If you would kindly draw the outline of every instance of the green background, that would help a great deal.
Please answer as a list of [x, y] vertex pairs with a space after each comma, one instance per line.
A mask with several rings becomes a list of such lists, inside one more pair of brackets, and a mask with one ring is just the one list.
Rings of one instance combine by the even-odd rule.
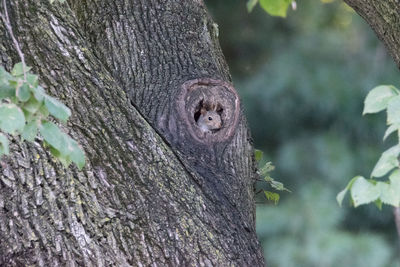
[[[355, 175], [369, 176], [381, 153], [397, 141], [394, 135], [383, 143], [382, 139], [385, 129], [385, 114], [362, 116], [363, 101], [369, 90], [380, 84], [392, 84], [398, 87], [399, 75], [395, 64], [367, 24], [353, 11], [341, 1], [318, 1], [306, 0], [298, 1], [296, 11], [290, 10], [286, 19], [271, 17], [258, 6], [248, 15], [245, 0], [208, 0], [207, 5], [215, 21], [219, 26], [219, 39], [233, 78], [234, 84], [241, 96], [256, 148], [264, 151], [264, 161], [272, 161], [277, 169], [270, 176], [284, 183], [293, 193], [281, 193], [281, 202], [276, 206], [258, 193], [257, 216], [257, 228], [259, 239], [263, 246], [268, 266], [298, 267], [321, 266], [358, 266], [362, 267], [399, 266], [399, 245], [391, 208], [386, 206], [381, 212], [373, 205], [351, 208], [346, 197], [343, 208], [338, 207], [335, 197]], [[259, 183], [258, 188], [272, 189]]]

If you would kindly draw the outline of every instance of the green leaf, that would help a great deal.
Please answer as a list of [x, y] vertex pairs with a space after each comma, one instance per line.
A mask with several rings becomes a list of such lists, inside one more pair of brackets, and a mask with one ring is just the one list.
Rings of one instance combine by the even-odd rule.
[[65, 155], [61, 154], [58, 150], [52, 147], [50, 147], [50, 151], [54, 157], [55, 157], [66, 167], [70, 166], [71, 160], [69, 155]]
[[255, 156], [255, 160], [258, 162], [262, 159], [263, 155], [263, 152], [261, 150], [255, 149], [254, 152]]
[[74, 140], [70, 138], [69, 142], [70, 142], [71, 151], [70, 158], [77, 166], [79, 170], [81, 170], [85, 164], [85, 155], [83, 151], [78, 145], [78, 143]]
[[22, 80], [20, 79], [10, 79], [9, 81], [9, 85], [15, 90], [22, 84]]
[[19, 107], [14, 104], [0, 104], [0, 128], [1, 130], [6, 132], [12, 134], [17, 130], [21, 132], [23, 130], [25, 123], [25, 119], [24, 115], [22, 111]]
[[0, 100], [5, 98], [9, 98], [15, 96], [15, 89], [12, 87], [7, 83], [8, 84], [1, 84], [0, 87]]
[[31, 94], [30, 92], [29, 85], [27, 83], [23, 83], [21, 87], [17, 88], [16, 93], [17, 98], [22, 102], [25, 102], [29, 100]]
[[248, 13], [252, 12], [252, 11], [257, 3], [258, 3], [258, 0], [248, 0], [246, 5], [247, 7]]
[[37, 123], [37, 121], [32, 121], [25, 125], [25, 126], [22, 133], [22, 138], [29, 141], [34, 141], [34, 140], [37, 135], [38, 128]]
[[347, 186], [346, 188], [342, 190], [342, 191], [338, 193], [336, 199], [340, 207], [342, 206], [342, 203], [345, 196], [348, 190]]
[[50, 151], [52, 155], [56, 158], [66, 167], [67, 167], [71, 164], [71, 160], [69, 155], [65, 155], [60, 153], [60, 151], [59, 151], [53, 147], [50, 146]]
[[364, 178], [362, 177], [358, 177], [354, 182], [352, 186], [351, 187], [351, 196], [355, 207], [357, 207], [361, 205], [370, 203], [378, 199], [380, 195], [380, 189], [372, 183], [368, 181]]
[[31, 87], [31, 91], [34, 95], [35, 98], [40, 102], [42, 102], [44, 99], [46, 95], [45, 91], [42, 86], [38, 86], [36, 87]]
[[75, 140], [74, 140], [60, 130], [54, 123], [50, 122], [43, 122], [39, 127], [40, 132], [44, 139], [53, 149], [51, 150], [52, 154], [60, 160], [65, 166], [69, 165], [71, 161], [75, 163], [80, 170], [84, 166], [85, 162], [85, 158], [84, 153], [79, 147]]
[[280, 191], [284, 190], [284, 188], [283, 183], [276, 181], [272, 180], [274, 181], [271, 181], [271, 186], [275, 189]]
[[35, 120], [35, 114], [33, 114], [24, 109], [22, 109], [22, 110], [24, 114], [26, 123], [28, 123], [32, 121], [34, 118]]
[[376, 187], [378, 187], [380, 192], [380, 199], [382, 202], [382, 203], [394, 206], [398, 206], [400, 201], [400, 197], [399, 192], [397, 192], [392, 188], [390, 184], [383, 182], [377, 182]]
[[389, 172], [391, 170], [399, 165], [398, 158], [397, 158], [400, 152], [400, 145], [397, 145], [392, 147], [384, 152], [382, 154], [380, 158], [374, 168], [371, 174], [371, 177], [379, 177], [383, 176]]
[[[400, 192], [400, 174], [400, 170], [399, 169], [395, 169], [389, 177], [390, 183], [391, 185], [394, 189], [397, 192]], [[399, 197], [400, 195], [400, 193], [399, 193]]]
[[387, 107], [387, 124], [396, 124], [400, 123], [400, 95], [390, 98]]
[[274, 170], [275, 168], [272, 164], [272, 162], [267, 162], [260, 170], [260, 174], [263, 176], [267, 176], [270, 172]]
[[49, 149], [51, 153], [54, 157], [59, 158], [61, 157], [61, 155], [60, 151], [59, 151], [53, 147], [51, 146], [46, 142], [44, 142], [46, 146], [49, 146]]
[[277, 205], [278, 201], [279, 203], [280, 195], [278, 194], [273, 192], [267, 191], [264, 190], [264, 193], [267, 199], [267, 200], [272, 201], [274, 201], [274, 204]]
[[[397, 170], [393, 171], [389, 178], [390, 182], [390, 186], [388, 192], [384, 193], [388, 195], [383, 196], [383, 197], [382, 201], [387, 204], [390, 204], [396, 207], [400, 207], [400, 169], [395, 169]], [[383, 200], [385, 199], [386, 201]]]
[[287, 17], [286, 16], [287, 10], [292, 0], [259, 0], [261, 7], [268, 13], [273, 16]]
[[31, 86], [36, 87], [38, 86], [38, 76], [33, 74], [27, 74], [27, 81]]
[[384, 140], [391, 134], [397, 130], [399, 130], [400, 128], [400, 124], [393, 124], [389, 126], [385, 132], [383, 139]]
[[388, 102], [391, 98], [399, 94], [399, 92], [394, 86], [388, 85], [383, 85], [373, 88], [368, 94], [364, 102], [364, 106], [363, 115], [369, 113], [376, 113], [387, 108]]
[[279, 191], [283, 191], [292, 192], [289, 189], [285, 188], [283, 183], [276, 181], [275, 180], [271, 178], [271, 181], [269, 182], [272, 188], [273, 188]]
[[31, 97], [28, 102], [27, 102], [21, 107], [25, 110], [32, 114], [36, 113], [38, 111], [42, 104], [33, 97]]
[[5, 135], [4, 136], [1, 132], [0, 135], [0, 156], [4, 154], [8, 155], [9, 153], [9, 142]]
[[61, 156], [57, 157], [64, 166], [67, 167], [71, 164], [71, 160], [69, 156], [70, 155], [65, 156], [63, 155], [59, 155]]
[[[22, 62], [18, 62], [20, 63], [15, 64], [12, 70], [11, 69], [11, 74], [14, 76], [22, 76], [24, 73], [23, 65]], [[27, 71], [31, 70], [31, 67], [25, 66], [25, 72], [29, 72]]]
[[40, 113], [43, 120], [44, 119], [48, 117], [49, 116], [49, 112], [47, 108], [45, 108], [47, 107], [43, 105], [41, 106], [40, 107], [38, 111], [39, 115]]
[[352, 178], [344, 189], [340, 192], [338, 194], [336, 198], [339, 205], [340, 207], [342, 204], [342, 202], [348, 190], [350, 190], [350, 189], [355, 181], [360, 177], [363, 178], [362, 176], [356, 176]]
[[15, 96], [15, 90], [11, 85], [10, 87], [9, 81], [12, 77], [1, 65], [0, 68], [0, 100], [6, 98], [12, 97]]
[[67, 107], [62, 103], [53, 97], [47, 96], [45, 98], [45, 105], [47, 108], [50, 114], [58, 119], [62, 120], [60, 121], [66, 122], [71, 114], [71, 112], [69, 108]]
[[64, 155], [68, 155], [69, 153], [68, 149], [68, 145], [66, 137], [67, 137], [66, 134], [61, 131], [58, 127], [58, 126], [51, 122], [46, 121], [39, 126], [40, 133], [43, 137], [46, 142], [57, 150], [62, 154]]
[[268, 183], [273, 183], [271, 182], [275, 180], [268, 175], [267, 175], [263, 177], [264, 181], [266, 181]]

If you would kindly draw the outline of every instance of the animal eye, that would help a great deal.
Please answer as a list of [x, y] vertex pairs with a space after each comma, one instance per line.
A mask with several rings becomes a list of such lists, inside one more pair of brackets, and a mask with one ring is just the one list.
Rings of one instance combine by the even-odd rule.
[[208, 120], [211, 121], [212, 119], [212, 117], [208, 117]]

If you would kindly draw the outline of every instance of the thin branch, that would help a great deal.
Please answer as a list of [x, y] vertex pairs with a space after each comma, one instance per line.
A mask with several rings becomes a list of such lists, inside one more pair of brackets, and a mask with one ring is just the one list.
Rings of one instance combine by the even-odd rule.
[[26, 67], [25, 62], [24, 55], [17, 40], [14, 35], [8, 14], [6, 2], [6, 0], [3, 0], [4, 12], [5, 13], [1, 13], [0, 11], [0, 16], [6, 28], [10, 35], [14, 45], [21, 60], [22, 64], [23, 71], [24, 75], [24, 79], [26, 82], [26, 70], [25, 72]]

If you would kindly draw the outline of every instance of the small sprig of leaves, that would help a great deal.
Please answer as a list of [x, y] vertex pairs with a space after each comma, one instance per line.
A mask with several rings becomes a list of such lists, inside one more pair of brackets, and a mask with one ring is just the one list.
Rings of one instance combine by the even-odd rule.
[[[350, 191], [351, 203], [356, 207], [374, 202], [380, 209], [383, 204], [391, 205], [395, 207], [400, 207], [400, 170], [399, 166], [400, 142], [400, 91], [392, 85], [381, 85], [371, 90], [368, 94], [365, 100], [363, 114], [376, 113], [386, 109], [387, 115], [387, 123], [388, 127], [384, 135], [383, 141], [392, 133], [397, 132], [398, 140], [398, 144], [383, 152], [380, 158], [376, 164], [371, 174], [371, 179], [366, 179], [361, 176], [354, 177], [348, 184], [345, 189], [340, 192], [337, 196], [337, 200], [340, 206], [348, 190]], [[377, 181], [373, 179], [384, 176], [390, 172], [389, 181]]]
[[[270, 174], [275, 168], [272, 164], [272, 162], [267, 162], [262, 166], [260, 166], [258, 171], [258, 175], [262, 178], [261, 181], [265, 182], [274, 189], [278, 191], [283, 191], [292, 192], [286, 188], [285, 187], [283, 183], [277, 181], [270, 176]], [[276, 204], [275, 205], [279, 202], [280, 196], [278, 193], [262, 189], [267, 200], [272, 201]], [[255, 157], [256, 161], [260, 164], [260, 162], [263, 157], [263, 152], [260, 150], [255, 149]]]
[[[56, 99], [46, 94], [44, 89], [38, 83], [38, 76], [29, 72], [31, 68], [26, 66], [25, 67], [22, 62], [15, 64], [10, 74], [0, 65], [0, 130], [5, 133], [13, 135], [21, 135], [22, 140], [34, 141], [38, 133], [43, 137], [45, 145], [49, 147], [52, 155], [58, 159], [67, 167], [73, 162], [81, 169], [85, 163], [85, 158], [84, 153], [76, 141], [61, 131], [57, 125], [47, 119], [51, 115], [62, 122], [66, 123], [71, 114], [70, 109]], [[0, 156], [4, 154], [9, 154], [9, 143], [7, 138], [4, 134], [0, 133]]]
[[248, 0], [247, 3], [247, 9], [249, 13], [253, 10], [255, 6], [259, 3], [262, 8], [269, 14], [272, 16], [286, 17], [288, 8], [291, 4], [294, 11], [296, 8], [296, 4], [295, 0]]

